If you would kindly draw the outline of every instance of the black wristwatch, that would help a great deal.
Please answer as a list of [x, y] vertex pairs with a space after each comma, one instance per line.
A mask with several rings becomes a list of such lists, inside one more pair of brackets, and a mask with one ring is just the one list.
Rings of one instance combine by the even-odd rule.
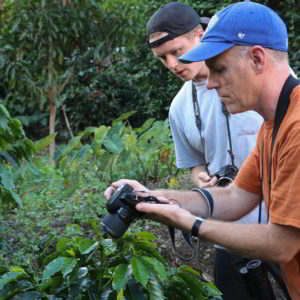
[[196, 217], [196, 219], [192, 227], [191, 232], [191, 236], [198, 237], [199, 231], [199, 229], [204, 220], [202, 217]]

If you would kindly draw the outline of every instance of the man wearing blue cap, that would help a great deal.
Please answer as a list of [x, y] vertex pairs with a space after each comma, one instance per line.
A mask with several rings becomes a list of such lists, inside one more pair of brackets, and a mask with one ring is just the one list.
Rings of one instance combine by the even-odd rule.
[[[234, 115], [224, 114], [220, 100], [216, 90], [207, 90], [206, 85], [208, 70], [204, 62], [197, 62], [190, 64], [183, 64], [178, 61], [178, 57], [199, 44], [203, 33], [203, 27], [208, 18], [201, 18], [197, 12], [190, 6], [179, 2], [170, 2], [162, 7], [152, 15], [147, 24], [147, 30], [148, 44], [155, 57], [160, 59], [165, 67], [178, 77], [185, 82], [180, 90], [171, 103], [169, 113], [169, 122], [175, 147], [176, 161], [176, 167], [191, 169], [191, 179], [196, 188], [211, 187], [216, 184], [217, 178], [211, 175], [219, 171], [223, 167], [227, 165], [227, 169], [231, 171], [230, 165], [239, 168], [254, 147], [258, 131], [263, 120], [255, 111]], [[215, 259], [214, 278], [216, 286], [222, 291], [224, 300], [253, 300], [247, 289], [246, 281], [241, 278], [239, 270], [245, 264], [246, 258], [238, 255], [219, 245], [215, 245]], [[267, 219], [264, 207], [257, 207], [237, 222], [246, 223], [255, 223], [259, 222], [266, 223]], [[235, 288], [234, 297], [232, 292]]]
[[[300, 203], [299, 199], [300, 189], [299, 179], [300, 169], [300, 84], [291, 77], [288, 61], [288, 37], [285, 25], [276, 13], [267, 7], [253, 2], [240, 2], [229, 6], [219, 12], [213, 17], [201, 42], [197, 47], [180, 58], [184, 62], [205, 61], [209, 70], [207, 88], [216, 90], [230, 113], [237, 113], [249, 110], [254, 110], [261, 114], [265, 120], [261, 128], [255, 148], [240, 170], [234, 182], [226, 188], [212, 188], [203, 192], [192, 191], [148, 190], [136, 181], [124, 180], [117, 181], [114, 185], [116, 187], [125, 182], [133, 186], [136, 192], [143, 189], [153, 196], [177, 200], [181, 205], [169, 205], [141, 203], [136, 206], [137, 210], [146, 214], [154, 220], [177, 228], [226, 247], [247, 256], [261, 258], [279, 263], [292, 300], [300, 300]], [[230, 222], [243, 216], [259, 203], [262, 195], [266, 205], [269, 219], [268, 224], [243, 224]], [[209, 202], [205, 198], [208, 193], [211, 197]], [[112, 191], [111, 189], [106, 191], [106, 198]]]

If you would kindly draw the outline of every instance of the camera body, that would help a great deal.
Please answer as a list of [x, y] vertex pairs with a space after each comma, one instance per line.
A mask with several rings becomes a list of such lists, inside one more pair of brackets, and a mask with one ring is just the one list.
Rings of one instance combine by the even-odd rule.
[[238, 168], [236, 166], [232, 165], [225, 165], [217, 172], [212, 175], [212, 177], [217, 177], [217, 181], [216, 185], [221, 187], [225, 187], [232, 183], [238, 172]]
[[135, 208], [136, 205], [141, 202], [159, 202], [156, 198], [152, 196], [142, 197], [137, 195], [133, 193], [133, 189], [129, 184], [124, 184], [119, 187], [114, 193], [111, 198], [107, 203], [106, 207], [109, 214], [105, 216], [102, 220], [102, 224], [104, 231], [111, 235], [112, 237], [117, 239], [121, 237], [125, 232], [133, 221], [137, 218], [141, 217], [143, 214], [137, 211]]

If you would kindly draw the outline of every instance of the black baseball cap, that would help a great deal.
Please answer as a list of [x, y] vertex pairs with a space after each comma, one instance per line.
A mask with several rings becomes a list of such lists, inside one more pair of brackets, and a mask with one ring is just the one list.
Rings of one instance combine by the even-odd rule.
[[[186, 4], [178, 2], [170, 2], [162, 7], [152, 15], [147, 24], [147, 34], [148, 44], [150, 48], [154, 48], [159, 46], [166, 42], [184, 34], [194, 29], [197, 25], [202, 24], [206, 25], [209, 21], [209, 18], [203, 17], [202, 19], [195, 10], [190, 6]], [[157, 32], [165, 32], [169, 34], [149, 44], [149, 38], [151, 34]]]

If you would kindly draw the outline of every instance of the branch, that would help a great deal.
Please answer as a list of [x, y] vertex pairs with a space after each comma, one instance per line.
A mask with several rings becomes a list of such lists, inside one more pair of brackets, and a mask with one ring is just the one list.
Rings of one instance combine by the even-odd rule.
[[63, 112], [63, 113], [67, 127], [71, 136], [72, 139], [74, 136], [70, 127], [67, 115], [65, 109], [65, 105], [63, 105], [62, 104], [61, 109]]

